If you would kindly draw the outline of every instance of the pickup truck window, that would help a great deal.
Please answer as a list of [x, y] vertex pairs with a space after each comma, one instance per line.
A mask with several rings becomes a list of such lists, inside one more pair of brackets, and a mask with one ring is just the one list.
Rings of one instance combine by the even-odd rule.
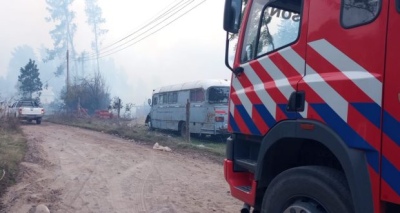
[[18, 107], [33, 107], [34, 106], [31, 101], [21, 101], [23, 102], [18, 102], [17, 108]]

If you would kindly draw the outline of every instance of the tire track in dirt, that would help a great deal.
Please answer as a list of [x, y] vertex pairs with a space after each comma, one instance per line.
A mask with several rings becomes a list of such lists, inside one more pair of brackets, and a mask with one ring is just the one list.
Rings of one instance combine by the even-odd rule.
[[157, 213], [192, 212], [238, 212], [242, 205], [228, 194], [229, 189], [223, 177], [223, 171], [222, 164], [216, 164], [210, 160], [197, 158], [192, 156], [153, 150], [149, 147], [136, 144], [107, 134], [65, 126], [50, 124], [45, 122], [40, 125], [27, 125], [23, 126], [24, 133], [27, 135], [31, 150], [27, 152], [35, 152], [32, 162], [23, 162], [24, 174], [19, 183], [10, 188], [3, 200], [7, 212], [26, 213], [35, 206], [41, 203], [47, 204], [52, 212], [111, 212]]

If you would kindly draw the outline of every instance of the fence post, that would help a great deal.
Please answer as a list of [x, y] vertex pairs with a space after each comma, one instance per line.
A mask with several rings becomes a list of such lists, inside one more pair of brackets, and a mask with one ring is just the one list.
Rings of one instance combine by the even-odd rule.
[[118, 120], [120, 118], [120, 114], [121, 104], [121, 100], [122, 99], [118, 98], [118, 111], [117, 109], [118, 116]]
[[186, 139], [188, 142], [192, 142], [190, 140], [190, 126], [189, 128], [190, 124], [189, 126], [190, 116], [190, 103], [189, 99], [187, 99], [186, 110]]

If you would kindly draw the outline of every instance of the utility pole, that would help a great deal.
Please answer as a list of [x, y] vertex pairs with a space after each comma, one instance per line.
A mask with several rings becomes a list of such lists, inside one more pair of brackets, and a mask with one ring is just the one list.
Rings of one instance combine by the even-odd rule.
[[117, 109], [118, 115], [118, 120], [120, 118], [120, 114], [121, 104], [121, 100], [122, 99], [118, 98], [118, 111]]
[[67, 61], [67, 65], [66, 68], [67, 66], [66, 72], [67, 70], [66, 77], [66, 84], [67, 96], [68, 98], [69, 92], [69, 52], [67, 48], [66, 57]]

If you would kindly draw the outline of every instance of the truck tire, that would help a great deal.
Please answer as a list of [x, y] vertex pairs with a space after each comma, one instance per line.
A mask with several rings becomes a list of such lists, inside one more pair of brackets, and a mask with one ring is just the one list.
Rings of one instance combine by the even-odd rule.
[[43, 120], [41, 118], [37, 118], [36, 120], [36, 124], [39, 124], [37, 125], [41, 124], [41, 120]]
[[351, 195], [344, 175], [340, 171], [326, 167], [318, 166], [303, 166], [286, 170], [275, 177], [269, 185], [263, 198], [261, 213], [298, 213], [303, 212], [320, 213], [333, 212], [350, 213], [354, 212]]

